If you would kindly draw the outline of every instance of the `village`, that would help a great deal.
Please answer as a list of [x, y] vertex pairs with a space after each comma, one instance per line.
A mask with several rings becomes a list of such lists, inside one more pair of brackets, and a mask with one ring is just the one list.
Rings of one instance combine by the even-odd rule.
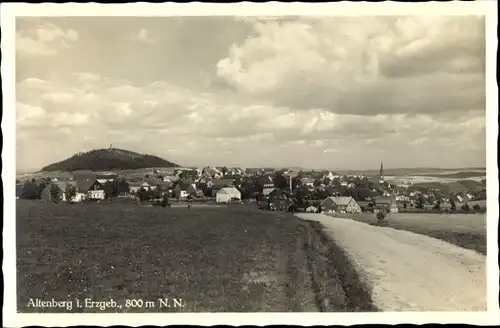
[[413, 211], [476, 212], [484, 211], [485, 188], [462, 189], [458, 192], [445, 194], [438, 189], [408, 185], [395, 185], [385, 181], [382, 162], [378, 176], [352, 175], [342, 175], [326, 170], [311, 171], [265, 168], [250, 168], [246, 169], [221, 167], [187, 168], [158, 168], [129, 172], [107, 172], [77, 171], [70, 174], [67, 178], [49, 177], [16, 182], [16, 199], [40, 199], [47, 202], [58, 203], [62, 202], [73, 203], [88, 202], [111, 203], [132, 203], [158, 205], [165, 201], [169, 204], [226, 203], [238, 204], [245, 203], [253, 203], [264, 209], [271, 210], [317, 212], [348, 214], [383, 211], [388, 213], [409, 212]]

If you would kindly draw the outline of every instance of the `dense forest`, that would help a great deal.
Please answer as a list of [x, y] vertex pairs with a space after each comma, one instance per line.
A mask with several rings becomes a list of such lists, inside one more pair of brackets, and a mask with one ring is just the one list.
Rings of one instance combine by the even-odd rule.
[[109, 149], [103, 149], [93, 150], [88, 152], [76, 154], [69, 158], [59, 162], [48, 165], [42, 168], [42, 171], [66, 171], [89, 170], [105, 170], [128, 169], [137, 169], [155, 167], [178, 167], [178, 165], [156, 156], [137, 153], [120, 149], [111, 148]]

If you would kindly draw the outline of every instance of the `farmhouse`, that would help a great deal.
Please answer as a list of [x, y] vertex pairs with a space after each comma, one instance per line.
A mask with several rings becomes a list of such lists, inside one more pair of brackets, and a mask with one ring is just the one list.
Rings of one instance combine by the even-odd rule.
[[324, 209], [328, 211], [332, 211], [350, 213], [360, 213], [361, 209], [357, 202], [351, 197], [328, 197], [320, 204]]
[[397, 199], [393, 196], [377, 196], [379, 197], [375, 197], [375, 209], [379, 211], [381, 210], [385, 210], [390, 212], [391, 213], [398, 213], [398, 208], [396, 200]]
[[92, 200], [100, 200], [105, 199], [105, 194], [103, 185], [96, 180], [86, 180], [84, 181], [79, 181], [77, 185], [77, 197], [85, 198]]
[[235, 199], [241, 200], [241, 192], [237, 189], [234, 187], [226, 187], [219, 190], [216, 195], [216, 202], [221, 203], [229, 203], [232, 199], [237, 198]]
[[262, 176], [257, 179], [257, 183], [261, 189], [263, 194], [265, 195], [269, 195], [274, 189], [275, 188], [273, 179], [272, 178], [270, 175], [265, 175], [263, 176]]
[[196, 193], [196, 186], [192, 181], [186, 180], [187, 181], [182, 181], [178, 184], [177, 185], [174, 190], [175, 194], [175, 197], [180, 199], [185, 198], [186, 198], [191, 195], [195, 195]]

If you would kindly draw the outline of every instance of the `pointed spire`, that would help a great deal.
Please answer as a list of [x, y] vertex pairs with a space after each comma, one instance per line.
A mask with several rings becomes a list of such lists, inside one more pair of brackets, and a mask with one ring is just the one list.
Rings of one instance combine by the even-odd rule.
[[379, 178], [380, 182], [383, 182], [384, 180], [383, 163], [383, 161], [382, 163], [381, 161], [380, 172]]

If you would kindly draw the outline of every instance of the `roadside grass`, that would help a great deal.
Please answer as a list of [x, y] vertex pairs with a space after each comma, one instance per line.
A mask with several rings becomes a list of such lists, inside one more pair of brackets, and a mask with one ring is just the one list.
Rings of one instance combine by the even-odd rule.
[[[397, 214], [389, 214], [386, 221], [382, 225], [391, 228], [408, 231], [433, 237], [464, 248], [472, 250], [485, 255], [487, 251], [485, 214], [453, 214], [449, 215], [441, 214], [429, 214], [399, 213]], [[377, 220], [374, 214], [364, 214], [350, 217], [354, 220], [374, 225], [380, 225]]]

